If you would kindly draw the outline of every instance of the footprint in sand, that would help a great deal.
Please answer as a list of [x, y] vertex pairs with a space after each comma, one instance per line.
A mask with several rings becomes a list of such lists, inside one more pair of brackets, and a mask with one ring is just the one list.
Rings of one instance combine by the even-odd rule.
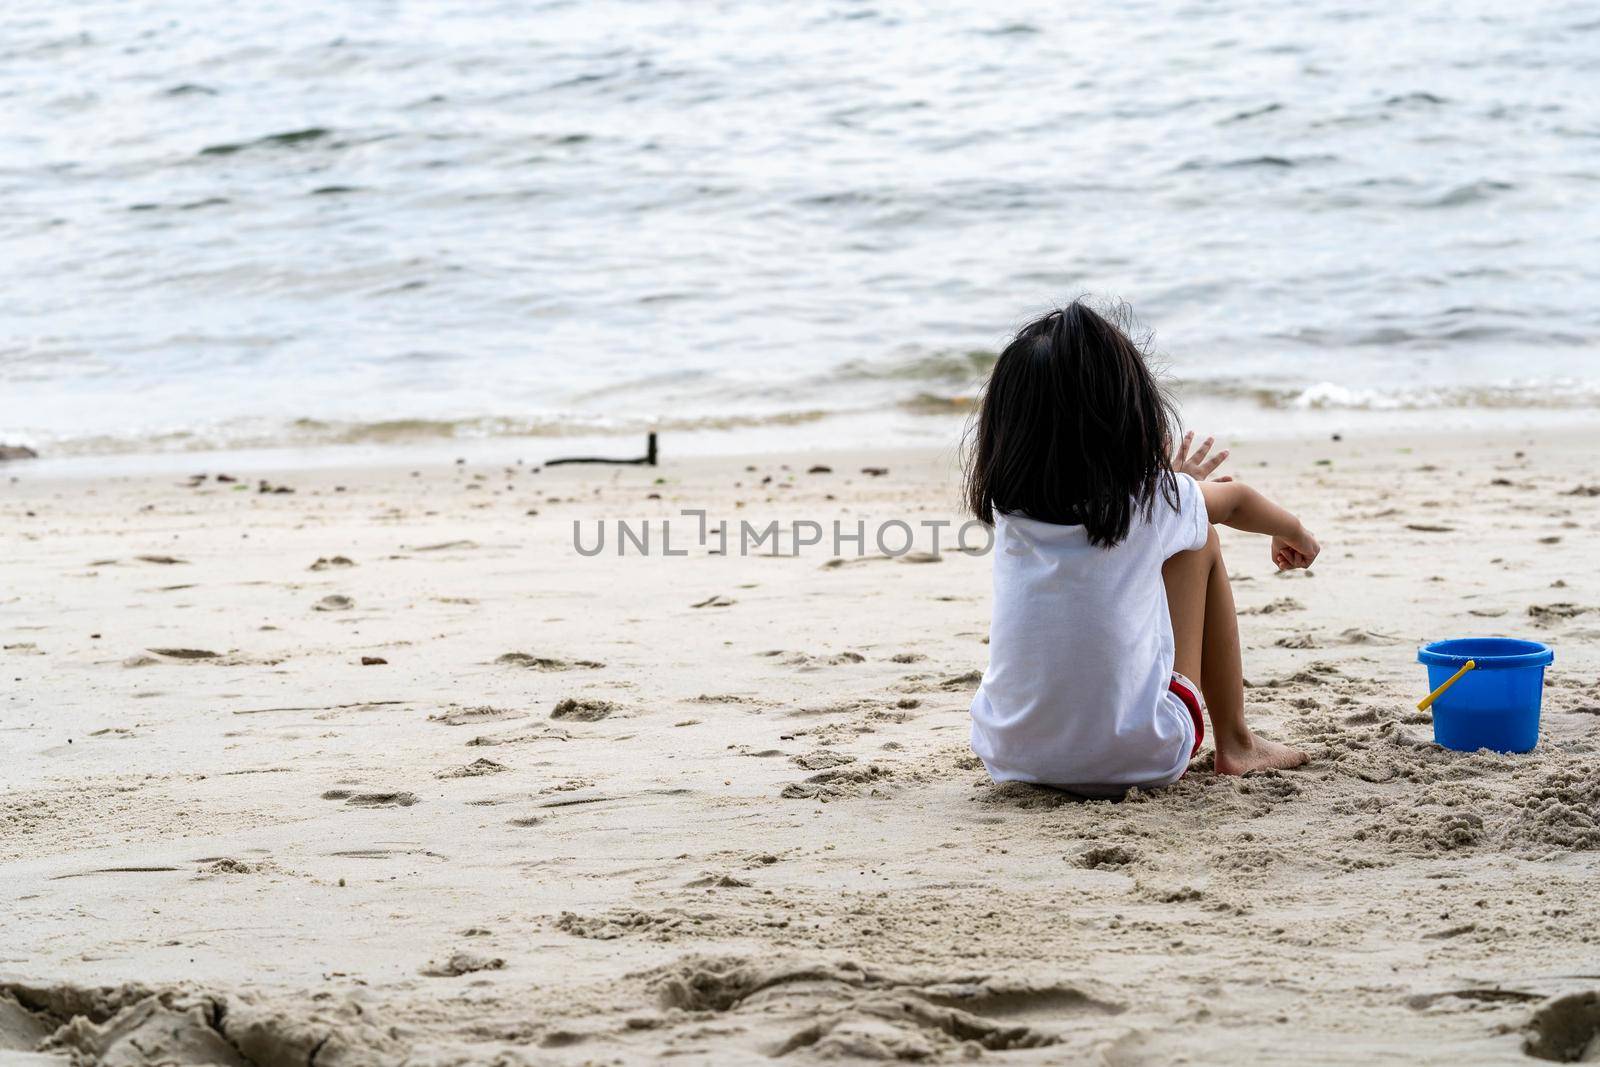
[[524, 652], [517, 651], [503, 654], [496, 658], [495, 664], [519, 667], [544, 672], [555, 672], [579, 669], [599, 669], [605, 666], [603, 662], [581, 659], [568, 661], [552, 657], [535, 656]]
[[121, 866], [101, 868], [74, 873], [51, 876], [51, 880], [64, 880], [103, 874], [138, 874], [175, 872], [181, 869], [173, 866], [156, 865], [152, 866]]
[[321, 571], [354, 567], [356, 564], [350, 558], [340, 555], [329, 557], [319, 557], [308, 569], [312, 571]]
[[526, 714], [518, 712], [486, 706], [455, 708], [436, 714], [428, 716], [428, 721], [450, 726], [456, 726], [523, 718]]
[[416, 552], [435, 552], [451, 550], [457, 550], [474, 549], [478, 547], [476, 542], [469, 540], [457, 540], [415, 547], [409, 550]]
[[1236, 613], [1242, 616], [1247, 615], [1268, 615], [1280, 613], [1305, 610], [1304, 604], [1291, 597], [1279, 597], [1260, 607], [1241, 609]]
[[1309, 632], [1280, 637], [1273, 642], [1276, 647], [1296, 649], [1316, 649], [1321, 647], [1315, 635]]
[[757, 699], [748, 696], [733, 694], [703, 694], [691, 698], [690, 703], [707, 704], [753, 704], [758, 703]]
[[1523, 1044], [1523, 1052], [1530, 1057], [1555, 1062], [1593, 1062], [1600, 1047], [1600, 992], [1592, 990], [1558, 997], [1534, 1012], [1529, 1021]]
[[803, 769], [813, 771], [819, 771], [855, 762], [857, 757], [823, 749], [814, 752], [794, 756], [791, 761]]
[[[803, 672], [814, 672], [825, 666], [842, 666], [864, 663], [867, 657], [852, 651], [846, 651], [830, 656], [814, 655], [802, 652], [787, 654], [781, 662], [786, 666], [796, 667]], [[760, 653], [765, 656], [785, 655], [780, 652]]]
[[999, 978], [956, 977], [944, 982], [841, 963], [694, 957], [662, 969], [653, 982], [661, 1007], [694, 1012], [735, 1013], [747, 1008], [769, 1018], [782, 1012], [800, 1027], [771, 1053], [778, 1058], [799, 1051], [809, 1060], [859, 1059], [867, 1048], [874, 1059], [936, 1060], [973, 1044], [987, 1051], [1042, 1048], [1060, 1043], [1085, 1017], [1121, 1014], [1127, 1005], [1073, 984], [1044, 985]]
[[348, 805], [362, 807], [409, 807], [418, 803], [419, 799], [414, 793], [402, 791], [386, 792], [356, 792], [346, 789], [333, 789], [320, 794], [323, 800], [344, 800]]
[[550, 740], [561, 741], [569, 741], [572, 735], [563, 730], [543, 725], [539, 725], [528, 731], [509, 732], [497, 735], [478, 735], [464, 743], [469, 747], [489, 747]]
[[753, 883], [729, 874], [706, 873], [685, 883], [685, 887], [692, 888], [750, 888]]
[[327, 612], [348, 610], [354, 607], [354, 602], [352, 598], [342, 595], [329, 595], [321, 599], [313, 606], [313, 610], [321, 612]]
[[448, 860], [448, 857], [423, 849], [356, 848], [330, 852], [325, 854], [331, 858], [384, 860], [399, 857], [419, 855], [441, 860]]
[[894, 775], [889, 768], [881, 764], [872, 763], [864, 765], [849, 765], [828, 769], [809, 777], [802, 782], [790, 783], [779, 793], [783, 799], [807, 799], [825, 801], [857, 797], [877, 792], [875, 784]]
[[[248, 1062], [237, 1053], [238, 1029], [229, 1034], [215, 1002], [206, 996], [173, 990], [158, 997], [149, 990], [134, 986], [96, 996], [87, 989], [65, 986], [45, 1004], [19, 984], [0, 988], [0, 1057], [8, 1063], [50, 1064], [77, 1063], [124, 1064], [209, 1064], [218, 1067], [244, 1067]], [[279, 1048], [278, 1035], [251, 1035], [257, 1048]], [[36, 1055], [28, 1051], [40, 1047], [50, 1050]]]
[[234, 874], [239, 875], [260, 873], [271, 868], [271, 861], [251, 862], [228, 857], [224, 857], [216, 860], [208, 865], [202, 873], [212, 875], [221, 875]]
[[780, 649], [763, 651], [756, 654], [763, 658], [782, 658], [780, 662], [785, 666], [794, 667], [803, 672], [813, 672], [825, 666], [841, 666], [858, 664], [866, 662], [866, 656], [854, 651], [846, 651], [832, 655], [816, 655], [803, 652], [790, 652]]
[[1550, 625], [1573, 618], [1586, 613], [1593, 609], [1568, 602], [1559, 602], [1543, 605], [1529, 605], [1526, 610], [1529, 617], [1538, 625]]
[[703, 936], [718, 924], [718, 916], [711, 914], [690, 914], [677, 909], [668, 909], [656, 914], [634, 909], [622, 908], [598, 915], [585, 916], [569, 911], [562, 911], [552, 923], [554, 928], [575, 937], [592, 940], [613, 940], [633, 936], [642, 936], [655, 941], [675, 940], [677, 932]]
[[1352, 627], [1341, 631], [1339, 635], [1340, 643], [1349, 645], [1372, 644], [1389, 644], [1396, 643], [1401, 639], [1393, 635], [1356, 627]]
[[1050, 809], [1085, 803], [1085, 798], [1062, 790], [1020, 782], [1007, 782], [991, 785], [986, 778], [974, 797], [978, 803], [987, 807], [1000, 807], [1021, 810]]
[[1481, 989], [1462, 989], [1426, 994], [1418, 994], [1407, 998], [1406, 1005], [1414, 1010], [1425, 1011], [1442, 1002], [1459, 1001], [1459, 1005], [1454, 1006], [1456, 1010], [1470, 1010], [1478, 1004], [1523, 1003], [1545, 999], [1539, 994], [1516, 990], [1494, 987]]
[[478, 777], [501, 773], [510, 769], [505, 765], [486, 758], [480, 758], [468, 764], [450, 768], [437, 774], [436, 778], [443, 779]]
[[418, 970], [421, 975], [433, 977], [455, 977], [490, 970], [501, 970], [507, 965], [503, 958], [487, 956], [473, 952], [457, 951], [443, 961], [433, 961]]
[[951, 691], [976, 688], [983, 681], [983, 672], [976, 670], [972, 670], [962, 674], [946, 678], [939, 683], [939, 688]]
[[618, 707], [610, 701], [589, 699], [565, 698], [556, 704], [550, 715], [551, 719], [587, 722], [600, 720], [610, 716]]
[[1137, 853], [1122, 845], [1090, 846], [1077, 859], [1078, 866], [1088, 869], [1114, 870], [1130, 865], [1137, 859]]

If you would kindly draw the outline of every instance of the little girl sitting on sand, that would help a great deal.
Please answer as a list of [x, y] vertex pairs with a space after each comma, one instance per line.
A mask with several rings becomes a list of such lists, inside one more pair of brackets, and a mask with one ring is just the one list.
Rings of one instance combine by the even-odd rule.
[[1032, 781], [1095, 797], [1164, 785], [1181, 778], [1205, 734], [1203, 711], [1209, 710], [1218, 774], [1298, 766], [1308, 757], [1292, 747], [1257, 737], [1246, 724], [1239, 635], [1231, 588], [1213, 523], [1271, 536], [1271, 557], [1279, 569], [1309, 567], [1320, 546], [1295, 516], [1229, 476], [1206, 481], [1228, 454], [1222, 450], [1207, 460], [1210, 438], [1191, 454], [1192, 432], [1169, 460], [1174, 408], [1126, 332], [1079, 301], [1025, 326], [1000, 355], [985, 389], [966, 465], [966, 504], [979, 519], [995, 527], [990, 662], [971, 706], [973, 748], [996, 781]]

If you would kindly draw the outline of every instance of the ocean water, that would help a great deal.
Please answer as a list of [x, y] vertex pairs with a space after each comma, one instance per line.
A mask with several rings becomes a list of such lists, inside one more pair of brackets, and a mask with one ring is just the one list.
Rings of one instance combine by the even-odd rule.
[[1262, 425], [1317, 418], [1459, 422], [1506, 416], [1587, 418], [1600, 408], [1600, 11], [1591, 3], [1161, 0], [1114, 4], [629, 0], [536, 3], [278, 0], [209, 6], [171, 0], [12, 0], [0, 12], [0, 437], [63, 455], [492, 437], [781, 430], [821, 440], [850, 425], [896, 440], [946, 436], [1006, 335], [1029, 316], [1081, 293], [1132, 304], [1186, 401]]

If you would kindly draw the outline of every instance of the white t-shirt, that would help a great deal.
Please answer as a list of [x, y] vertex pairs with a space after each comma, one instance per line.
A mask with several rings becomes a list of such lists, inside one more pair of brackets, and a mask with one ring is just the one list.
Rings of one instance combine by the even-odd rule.
[[1136, 512], [1127, 539], [1109, 549], [1089, 544], [1084, 526], [1045, 523], [1017, 514], [996, 514], [990, 662], [971, 706], [971, 743], [995, 780], [1051, 784], [1089, 795], [1118, 795], [1130, 787], [1173, 783], [1184, 773], [1196, 739], [1188, 707], [1168, 689], [1174, 662], [1174, 641], [1162, 572], [1162, 564], [1175, 553], [1204, 547], [1210, 530], [1204, 500], [1192, 477], [1176, 475], [1179, 505], [1175, 510], [1160, 492], [1148, 520]]

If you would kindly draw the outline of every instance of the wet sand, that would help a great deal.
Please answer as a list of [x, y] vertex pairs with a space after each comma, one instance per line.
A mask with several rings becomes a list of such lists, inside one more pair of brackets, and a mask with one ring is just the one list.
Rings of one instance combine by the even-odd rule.
[[[20, 463], [1, 468], [4, 793], [0, 797], [0, 1062], [301, 1064], [691, 1062], [997, 1058], [1010, 1063], [1507, 1063], [1533, 1051], [1579, 1055], [1600, 1027], [1594, 889], [1600, 870], [1600, 564], [1600, 477], [1580, 436], [1253, 442], [1236, 446], [1233, 471], [1303, 514], [1326, 548], [1310, 574], [1275, 575], [1263, 539], [1223, 533], [1241, 617], [1251, 712], [1264, 733], [1308, 749], [1309, 767], [1234, 780], [1213, 776], [1206, 749], [1178, 786], [1111, 804], [989, 782], [966, 746], [966, 706], [986, 659], [988, 559], [959, 552], [880, 558], [871, 536], [880, 521], [959, 520], [949, 455], [888, 452], [671, 461], [656, 469], [469, 464], [274, 472], [265, 479], [42, 478]], [[1432, 745], [1416, 645], [1475, 633], [1532, 637], [1555, 645], [1539, 749], [1523, 756], [1452, 753]], [[713, 554], [690, 538], [684, 507], [736, 522], [866, 520], [868, 558], [837, 560], [826, 542], [798, 554]], [[673, 519], [673, 556], [628, 557], [578, 555], [571, 523], [600, 520]]]

